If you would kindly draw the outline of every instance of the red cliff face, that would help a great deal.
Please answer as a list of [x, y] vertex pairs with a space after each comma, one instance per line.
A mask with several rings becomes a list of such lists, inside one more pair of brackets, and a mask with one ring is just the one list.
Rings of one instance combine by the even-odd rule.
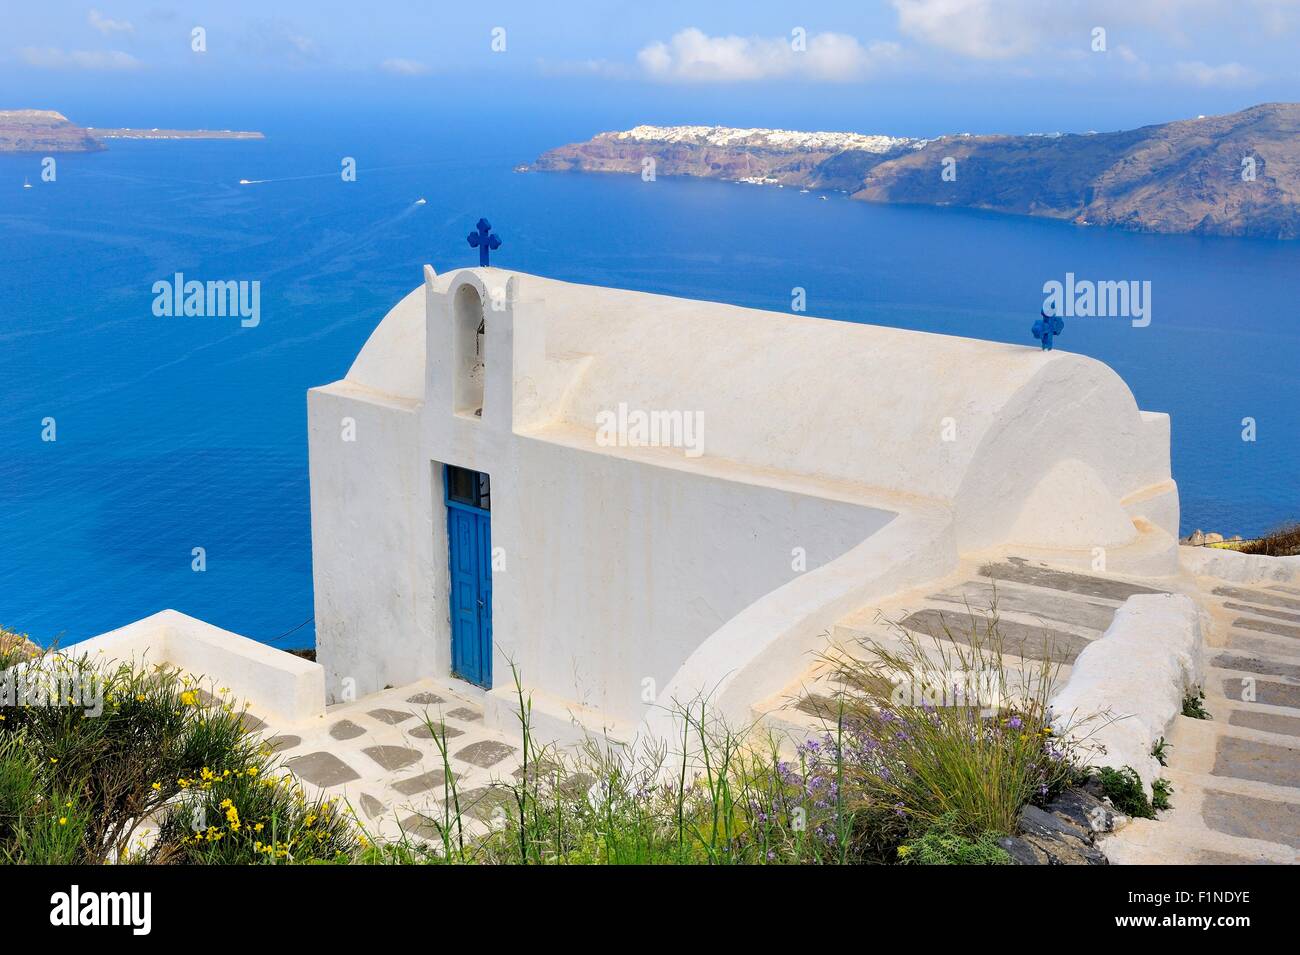
[[73, 124], [59, 112], [40, 110], [10, 110], [0, 112], [0, 152], [12, 153], [27, 152], [49, 153], [98, 151], [106, 148], [86, 130]]

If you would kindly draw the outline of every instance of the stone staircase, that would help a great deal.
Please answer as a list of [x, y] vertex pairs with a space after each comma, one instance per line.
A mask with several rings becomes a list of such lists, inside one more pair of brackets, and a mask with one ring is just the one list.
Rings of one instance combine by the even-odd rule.
[[[1132, 595], [1164, 592], [1123, 577], [1070, 571], [1014, 556], [1002, 559], [964, 564], [957, 573], [932, 587], [856, 611], [839, 622], [828, 636], [828, 643], [855, 656], [863, 643], [871, 640], [886, 646], [901, 646], [899, 627], [918, 635], [927, 644], [931, 636], [963, 643], [972, 626], [983, 628], [995, 604], [1005, 661], [1029, 667], [1049, 656], [1060, 664], [1056, 679], [1059, 686], [1068, 678], [1069, 666], [1085, 646], [1103, 634], [1121, 603]], [[802, 740], [824, 733], [827, 718], [835, 719], [834, 696], [842, 689], [831, 666], [819, 660], [779, 694], [755, 707], [754, 717], [789, 751]]]
[[1174, 786], [1173, 809], [1155, 821], [1137, 820], [1106, 843], [1105, 850], [1114, 862], [1184, 864], [1294, 863], [1300, 843], [1300, 588], [1278, 584], [1253, 586], [1231, 585], [1203, 579], [1202, 596], [1214, 621], [1207, 635], [1205, 705], [1213, 720], [1177, 717], [1169, 738], [1171, 749], [1165, 775]]

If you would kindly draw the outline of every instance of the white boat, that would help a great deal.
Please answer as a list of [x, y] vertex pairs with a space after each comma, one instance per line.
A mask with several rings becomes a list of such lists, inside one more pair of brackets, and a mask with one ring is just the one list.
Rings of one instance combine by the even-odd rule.
[[245, 179], [241, 179], [239, 182], [240, 185], [245, 185], [250, 184], [253, 182], [252, 181]]
[[25, 189], [29, 189], [33, 188], [29, 181], [25, 177], [23, 188]]
[[422, 197], [416, 201], [415, 205], [422, 205], [426, 204], [427, 200]]

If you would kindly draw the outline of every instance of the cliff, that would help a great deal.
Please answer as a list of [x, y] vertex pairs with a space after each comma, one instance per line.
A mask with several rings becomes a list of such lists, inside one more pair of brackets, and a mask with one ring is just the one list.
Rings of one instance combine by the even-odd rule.
[[[850, 191], [857, 200], [959, 206], [1152, 232], [1300, 238], [1300, 104], [1265, 104], [1228, 115], [1177, 121], [1128, 131], [1086, 134], [951, 136], [928, 140], [840, 133], [809, 133], [717, 127], [640, 127], [624, 132], [601, 133], [590, 141], [547, 151], [531, 168], [539, 170], [640, 173], [646, 156], [656, 159], [656, 175], [688, 175]], [[956, 177], [944, 179], [945, 158]]]
[[106, 148], [86, 130], [73, 124], [62, 114], [54, 111], [25, 109], [21, 110], [0, 110], [0, 153], [37, 152], [45, 153], [98, 151]]

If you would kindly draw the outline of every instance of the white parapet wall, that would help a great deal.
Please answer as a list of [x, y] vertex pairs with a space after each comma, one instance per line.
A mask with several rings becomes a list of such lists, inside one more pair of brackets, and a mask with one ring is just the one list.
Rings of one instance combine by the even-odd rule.
[[232, 698], [245, 702], [258, 714], [281, 723], [296, 723], [322, 716], [325, 702], [323, 669], [320, 665], [170, 609], [155, 614], [118, 629], [71, 645], [63, 651], [69, 655], [97, 657], [105, 663], [165, 664], [228, 689]]
[[1183, 546], [1178, 549], [1181, 568], [1192, 574], [1217, 578], [1229, 582], [1249, 585], [1273, 583], [1300, 583], [1300, 556], [1278, 557], [1245, 554], [1227, 549], [1204, 546]]
[[1149, 594], [1132, 596], [1120, 607], [1104, 635], [1086, 647], [1075, 660], [1067, 683], [1051, 702], [1056, 731], [1097, 749], [1091, 761], [1094, 765], [1121, 768], [1128, 765], [1137, 772], [1148, 791], [1162, 769], [1151, 752], [1159, 739], [1168, 735], [1171, 724], [1180, 713], [1185, 692], [1201, 683], [1203, 668], [1203, 636], [1200, 610], [1190, 597], [1179, 594]]

